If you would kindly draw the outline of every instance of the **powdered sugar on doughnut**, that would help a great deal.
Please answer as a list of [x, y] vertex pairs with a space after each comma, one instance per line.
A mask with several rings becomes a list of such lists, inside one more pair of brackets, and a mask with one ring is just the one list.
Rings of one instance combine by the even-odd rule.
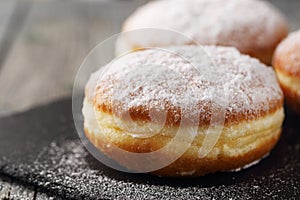
[[280, 67], [284, 69], [290, 74], [300, 77], [300, 30], [297, 31], [292, 33], [277, 47], [276, 52], [274, 58], [275, 61], [279, 61], [280, 63], [278, 67]]
[[[184, 46], [180, 47], [172, 47], [165, 49], [152, 49], [134, 52], [115, 59], [103, 70], [93, 75], [94, 79], [98, 76], [97, 85], [89, 84], [88, 91], [95, 90], [95, 101], [97, 105], [113, 105], [119, 113], [142, 108], [146, 110], [154, 109], [171, 112], [174, 117], [179, 109], [187, 114], [190, 119], [198, 119], [197, 115], [200, 113], [200, 119], [205, 120], [210, 116], [212, 112], [218, 112], [218, 109], [226, 109], [227, 116], [237, 113], [249, 113], [249, 118], [253, 114], [271, 110], [269, 102], [279, 102], [282, 98], [282, 92], [277, 82], [276, 77], [272, 69], [267, 67], [256, 59], [251, 58], [245, 55], [241, 55], [235, 48], [225, 47], [204, 46], [203, 48], [198, 46]], [[213, 104], [217, 109], [211, 110]]]
[[[248, 51], [254, 44], [258, 47], [267, 47], [279, 38], [274, 36], [286, 23], [284, 18], [279, 11], [268, 2], [259, 0], [161, 0], [159, 1], [152, 1], [138, 9], [124, 24], [123, 31], [127, 31], [144, 28], [157, 28], [173, 30], [192, 38], [195, 41], [200, 44], [235, 46], [242, 52]], [[184, 38], [173, 35], [170, 37], [158, 37], [150, 32], [143, 34], [138, 37], [135, 35], [129, 35], [123, 43], [130, 44], [134, 46], [152, 46], [156, 45], [163, 46], [175, 45], [188, 43]]]

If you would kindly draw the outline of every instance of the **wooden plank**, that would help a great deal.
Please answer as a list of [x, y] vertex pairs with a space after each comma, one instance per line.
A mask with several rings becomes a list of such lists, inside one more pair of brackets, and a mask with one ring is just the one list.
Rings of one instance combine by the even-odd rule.
[[4, 33], [7, 27], [8, 23], [9, 20], [12, 14], [15, 3], [15, 1], [13, 0], [2, 0], [4, 1], [0, 1], [0, 44], [1, 44], [3, 36]]
[[38, 104], [45, 103], [71, 94], [72, 90], [73, 82], [76, 72], [86, 55], [99, 43], [108, 37], [120, 30], [121, 22], [143, 1], [135, 1], [125, 2], [121, 1], [99, 2], [82, 2], [64, 1], [50, 2], [37, 2], [33, 5], [24, 29], [21, 34], [6, 61], [0, 73], [0, 93], [4, 94], [0, 100], [0, 115], [4, 115], [13, 112], [27, 109]]
[[8, 9], [11, 10], [7, 13], [4, 12], [4, 19], [7, 18], [6, 22], [8, 23], [7, 26], [3, 26], [6, 28], [1, 32], [0, 55], [0, 68], [5, 60], [8, 53], [9, 53], [10, 49], [23, 26], [25, 20], [30, 8], [31, 3], [27, 2], [19, 1], [15, 3], [13, 0], [14, 6], [10, 6], [14, 9]]

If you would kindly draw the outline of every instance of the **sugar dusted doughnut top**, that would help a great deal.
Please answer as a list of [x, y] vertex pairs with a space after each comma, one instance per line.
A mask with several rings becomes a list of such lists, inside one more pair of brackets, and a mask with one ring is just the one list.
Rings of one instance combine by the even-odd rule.
[[210, 124], [211, 114], [226, 109], [226, 124], [235, 124], [245, 120], [253, 120], [273, 112], [282, 107], [283, 99], [282, 91], [279, 86], [273, 69], [269, 68], [255, 59], [239, 53], [235, 48], [207, 46], [183, 46], [164, 49], [151, 49], [133, 52], [117, 58], [100, 71], [93, 74], [86, 88], [86, 95], [100, 112], [113, 113], [125, 118], [124, 113], [129, 112], [132, 120], [150, 121], [149, 112], [152, 109], [167, 111], [167, 125], [178, 125], [183, 114], [193, 123]]
[[247, 54], [259, 56], [265, 52], [273, 51], [278, 42], [286, 36], [288, 28], [284, 17], [276, 8], [266, 1], [258, 0], [161, 0], [159, 1], [152, 1], [141, 7], [124, 22], [123, 31], [127, 31], [144, 28], [156, 28], [174, 30], [193, 39], [193, 41], [187, 41], [182, 37], [161, 37], [154, 34], [144, 34], [140, 37], [132, 36], [125, 37], [122, 45], [129, 45], [134, 47], [155, 46], [164, 46], [188, 44], [194, 41], [199, 44], [229, 46], [234, 46], [242, 52]]
[[280, 44], [276, 50], [273, 63], [276, 67], [278, 69], [282, 71], [288, 75], [294, 76], [300, 78], [300, 30], [296, 31], [297, 32], [292, 33]]

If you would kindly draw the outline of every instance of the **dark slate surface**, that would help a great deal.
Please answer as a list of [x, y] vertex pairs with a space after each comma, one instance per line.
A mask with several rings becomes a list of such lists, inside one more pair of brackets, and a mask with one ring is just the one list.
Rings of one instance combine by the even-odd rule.
[[89, 199], [107, 198], [120, 199], [151, 199], [164, 198], [189, 199], [193, 198], [206, 199], [251, 199], [256, 198], [299, 199], [300, 193], [300, 118], [288, 112], [283, 134], [279, 143], [271, 154], [259, 164], [248, 169], [239, 172], [221, 173], [193, 179], [182, 179], [160, 178], [143, 174], [126, 174], [108, 168], [97, 161], [86, 151], [78, 137], [74, 127], [71, 109], [71, 100], [67, 99], [12, 116], [0, 119], [0, 173], [39, 187], [43, 191], [52, 194], [59, 195], [64, 198]]

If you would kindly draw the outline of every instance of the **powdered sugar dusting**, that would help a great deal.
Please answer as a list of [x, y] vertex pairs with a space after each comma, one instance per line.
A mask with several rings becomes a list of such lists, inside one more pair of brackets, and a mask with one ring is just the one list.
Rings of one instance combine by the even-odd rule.
[[[268, 2], [259, 0], [168, 0], [162, 0], [160, 1], [153, 1], [138, 9], [125, 23], [123, 31], [128, 31], [143, 28], [160, 28], [174, 30], [194, 39], [197, 43], [201, 44], [235, 46], [242, 52], [246, 52], [254, 45], [258, 47], [265, 47], [279, 40], [275, 35], [283, 28], [287, 29], [285, 20], [282, 14]], [[139, 37], [135, 35], [129, 35], [126, 41], [130, 44], [138, 46], [146, 46], [158, 44], [165, 46], [183, 44], [187, 44], [184, 38], [173, 35], [170, 37], [158, 37], [154, 34], [147, 35], [146, 33]]]
[[280, 57], [283, 57], [285, 62], [283, 63], [282, 64], [284, 68], [288, 71], [293, 74], [299, 74], [300, 76], [300, 30], [297, 31], [292, 33], [277, 47], [275, 58], [276, 59], [280, 59]]
[[281, 100], [282, 96], [282, 92], [277, 82], [276, 77], [272, 69], [267, 67], [257, 60], [245, 55], [241, 55], [235, 48], [225, 47], [204, 46], [203, 48], [198, 46], [184, 46], [182, 47], [171, 47], [165, 50], [153, 49], [142, 51], [134, 52], [118, 58], [107, 65], [109, 69], [104, 69], [102, 73], [97, 73], [98, 80], [96, 94], [96, 104], [101, 105], [112, 101], [120, 115], [123, 112], [141, 107], [145, 109], [158, 109], [166, 110], [170, 112], [178, 112], [178, 108], [185, 112], [190, 119], [198, 119], [197, 115], [200, 114], [205, 120], [212, 112], [216, 112], [219, 110], [211, 110], [212, 105], [220, 109], [226, 109], [228, 115], [238, 112], [249, 113], [259, 113], [270, 109], [268, 102], [277, 102]]

